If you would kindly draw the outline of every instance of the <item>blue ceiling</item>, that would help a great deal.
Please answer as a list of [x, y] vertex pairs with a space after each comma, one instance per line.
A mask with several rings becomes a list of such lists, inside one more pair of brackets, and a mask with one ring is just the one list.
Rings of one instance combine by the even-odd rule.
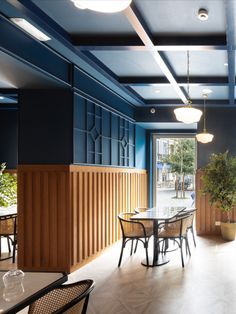
[[[231, 107], [235, 105], [235, 33], [236, 1], [232, 0], [164, 0], [134, 0], [128, 12], [115, 13], [110, 15], [77, 9], [71, 1], [67, 0], [54, 1], [50, 0], [1, 0], [0, 8], [1, 16], [8, 21], [10, 17], [24, 17], [51, 37], [51, 40], [43, 44], [68, 59], [124, 97], [130, 104], [141, 107], [175, 106], [183, 103], [187, 95], [187, 49], [190, 53], [190, 97], [194, 106], [203, 106], [203, 89], [207, 88], [213, 90], [207, 101], [207, 106], [218, 106]], [[53, 82], [53, 79], [45, 79], [44, 75], [29, 67], [13, 60], [2, 51], [0, 55], [0, 89], [18, 89], [24, 86], [33, 87], [38, 84], [53, 85], [60, 86], [60, 82]], [[177, 84], [177, 91], [169, 81], [163, 68], [156, 59], [160, 58]], [[209, 14], [208, 21], [200, 21], [197, 16], [199, 8], [205, 8]]]

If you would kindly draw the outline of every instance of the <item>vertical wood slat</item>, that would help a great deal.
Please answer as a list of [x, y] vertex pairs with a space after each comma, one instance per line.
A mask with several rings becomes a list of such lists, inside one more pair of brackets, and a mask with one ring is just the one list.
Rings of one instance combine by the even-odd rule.
[[[196, 206], [197, 210], [196, 215], [196, 228], [197, 234], [202, 235], [206, 234], [209, 235], [219, 234], [220, 232], [220, 227], [215, 225], [216, 221], [221, 221], [222, 217], [222, 214], [220, 210], [215, 205], [211, 205], [209, 201], [209, 195], [204, 195], [201, 193], [202, 185], [201, 181], [201, 177], [203, 173], [202, 170], [198, 169], [196, 175]], [[236, 213], [236, 208], [234, 208], [233, 213], [233, 217], [235, 217]]]
[[18, 167], [18, 254], [18, 267], [24, 270], [56, 270], [70, 271], [70, 247], [71, 229], [68, 224], [70, 215], [69, 206], [69, 174], [68, 167], [60, 166], [23, 165]]
[[137, 207], [147, 207], [147, 174], [145, 170], [123, 168], [79, 166], [71, 165], [19, 165], [18, 170], [18, 184], [19, 196], [18, 200], [19, 222], [19, 241], [18, 255], [19, 267], [25, 270], [61, 270], [69, 272], [77, 268], [89, 258], [120, 238], [120, 227], [116, 216], [123, 211], [132, 211]]
[[[83, 241], [83, 247], [78, 247], [79, 251], [83, 250], [87, 254], [83, 254], [82, 259], [79, 253], [77, 263], [81, 263], [93, 254], [97, 253], [120, 238], [120, 229], [117, 217], [120, 211], [133, 211], [135, 207], [143, 206], [147, 206], [147, 173], [143, 170], [135, 170], [115, 168], [72, 166], [71, 173], [83, 173], [82, 180], [79, 184], [79, 195], [83, 195], [88, 202], [83, 202], [83, 225], [88, 226], [82, 230], [84, 231], [77, 234], [78, 241], [81, 245], [80, 237], [89, 238]], [[81, 212], [81, 201], [78, 199], [78, 212]], [[81, 190], [85, 190], [82, 194]], [[88, 248], [84, 248], [85, 244]]]

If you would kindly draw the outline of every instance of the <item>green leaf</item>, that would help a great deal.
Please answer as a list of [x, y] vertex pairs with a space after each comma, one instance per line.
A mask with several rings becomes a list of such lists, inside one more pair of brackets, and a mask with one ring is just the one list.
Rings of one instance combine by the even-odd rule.
[[0, 206], [10, 206], [17, 203], [17, 179], [16, 175], [8, 174], [10, 173], [5, 173], [4, 171], [6, 167], [6, 163], [1, 163], [0, 166]]

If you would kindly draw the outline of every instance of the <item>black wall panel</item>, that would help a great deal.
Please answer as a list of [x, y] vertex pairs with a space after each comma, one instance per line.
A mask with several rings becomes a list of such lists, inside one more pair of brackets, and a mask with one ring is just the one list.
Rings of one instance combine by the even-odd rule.
[[73, 99], [71, 91], [66, 89], [67, 90], [20, 90], [19, 95], [19, 164], [71, 164], [73, 160]]

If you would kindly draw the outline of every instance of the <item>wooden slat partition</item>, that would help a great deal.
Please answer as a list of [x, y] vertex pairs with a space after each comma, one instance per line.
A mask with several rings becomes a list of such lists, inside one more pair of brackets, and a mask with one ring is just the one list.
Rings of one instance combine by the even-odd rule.
[[[198, 169], [196, 175], [196, 206], [197, 210], [196, 215], [196, 231], [198, 235], [212, 235], [219, 234], [220, 232], [220, 227], [216, 226], [216, 222], [220, 221], [224, 218], [220, 210], [215, 206], [211, 206], [209, 201], [209, 197], [208, 195], [204, 195], [201, 193], [202, 187], [201, 177], [203, 173], [202, 169]], [[236, 208], [234, 208], [232, 215], [232, 220], [234, 220], [235, 222], [236, 216]]]
[[133, 211], [135, 207], [147, 207], [147, 175], [146, 170], [106, 167], [66, 165], [19, 165], [18, 170], [18, 210], [19, 214], [18, 267], [24, 270], [60, 270], [71, 272], [87, 260], [120, 238], [120, 230], [117, 217], [118, 213], [124, 211]]

